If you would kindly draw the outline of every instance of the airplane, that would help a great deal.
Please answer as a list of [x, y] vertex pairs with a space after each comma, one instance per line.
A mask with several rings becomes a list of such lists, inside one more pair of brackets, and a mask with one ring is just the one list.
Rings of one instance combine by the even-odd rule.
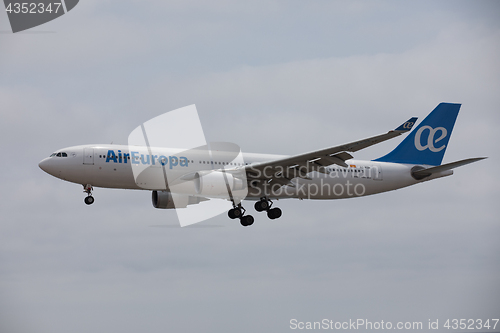
[[[301, 199], [343, 199], [371, 195], [394, 190], [454, 174], [452, 169], [481, 160], [487, 157], [470, 158], [441, 165], [461, 104], [441, 103], [411, 132], [417, 118], [413, 117], [395, 129], [382, 134], [328, 148], [291, 156], [248, 153], [243, 153], [243, 159], [235, 159], [234, 153], [229, 153], [215, 149], [208, 155], [206, 146], [188, 150], [160, 147], [146, 147], [123, 145], [96, 144], [76, 146], [60, 149], [41, 161], [38, 166], [48, 174], [66, 181], [83, 185], [86, 195], [84, 201], [88, 206], [95, 202], [92, 193], [94, 187], [151, 190], [154, 208], [167, 209], [185, 208], [212, 199], [225, 199], [233, 204], [227, 215], [232, 219], [239, 219], [242, 226], [251, 226], [255, 219], [246, 213], [241, 200], [255, 200], [254, 208], [258, 212], [266, 212], [269, 219], [276, 219], [282, 216], [281, 208], [273, 207], [273, 200], [290, 198]], [[350, 154], [398, 136], [410, 132], [396, 148], [384, 156], [368, 161], [357, 160]], [[138, 175], [138, 169], [152, 171], [163, 175], [168, 171], [168, 179]]]

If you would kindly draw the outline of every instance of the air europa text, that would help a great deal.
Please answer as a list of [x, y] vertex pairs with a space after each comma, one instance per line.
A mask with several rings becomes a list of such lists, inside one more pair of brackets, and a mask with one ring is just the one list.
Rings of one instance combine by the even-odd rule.
[[146, 154], [141, 154], [136, 151], [132, 151], [129, 153], [122, 153], [120, 149], [116, 154], [114, 150], [108, 150], [106, 157], [106, 163], [112, 162], [117, 163], [128, 163], [129, 159], [132, 164], [155, 165], [160, 165], [164, 166], [168, 164], [170, 169], [176, 166], [184, 167], [188, 167], [189, 160], [185, 157], [170, 156]]

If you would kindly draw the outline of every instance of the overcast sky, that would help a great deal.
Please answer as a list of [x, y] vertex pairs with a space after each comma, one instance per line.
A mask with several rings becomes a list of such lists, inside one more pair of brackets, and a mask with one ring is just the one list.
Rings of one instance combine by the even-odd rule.
[[[0, 238], [0, 333], [175, 332], [290, 332], [290, 320], [306, 321], [364, 319], [375, 321], [422, 321], [425, 328], [429, 320], [500, 318], [499, 130], [500, 122], [500, 3], [496, 1], [183, 1], [82, 0], [69, 14], [25, 32], [12, 34], [5, 11], [0, 13], [0, 137], [2, 156]], [[97, 143], [127, 143], [128, 134], [138, 125], [164, 112], [196, 103], [207, 140], [237, 142], [244, 151], [283, 154], [296, 154], [386, 132], [414, 115], [421, 120], [440, 102], [463, 103], [444, 162], [487, 155], [488, 159], [456, 170], [454, 176], [375, 196], [337, 201], [279, 200], [284, 216], [272, 221], [250, 209], [257, 220], [253, 226], [245, 229], [224, 214], [189, 228], [179, 228], [175, 212], [153, 209], [149, 191], [94, 189], [95, 204], [86, 207], [81, 186], [46, 175], [36, 164], [55, 150], [73, 145]], [[357, 159], [373, 159], [385, 154], [402, 140], [397, 138], [354, 154]]]

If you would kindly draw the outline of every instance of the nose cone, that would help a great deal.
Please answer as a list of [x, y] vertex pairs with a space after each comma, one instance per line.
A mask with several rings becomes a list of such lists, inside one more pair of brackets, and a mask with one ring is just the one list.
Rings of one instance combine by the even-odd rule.
[[40, 160], [39, 164], [38, 164], [41, 169], [47, 173], [53, 175], [54, 169], [53, 171], [53, 166], [51, 167], [52, 162], [51, 164], [50, 158], [46, 158], [41, 161]]
[[43, 160], [38, 163], [40, 164], [38, 164], [40, 168], [44, 171], [48, 173], [47, 168], [47, 158], [43, 159]]

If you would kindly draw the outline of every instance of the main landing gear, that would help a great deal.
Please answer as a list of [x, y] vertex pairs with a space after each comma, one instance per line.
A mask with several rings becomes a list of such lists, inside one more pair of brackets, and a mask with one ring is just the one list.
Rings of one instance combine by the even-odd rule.
[[87, 196], [84, 200], [85, 204], [90, 205], [94, 203], [94, 196], [93, 198], [92, 193], [93, 187], [89, 184], [85, 185], [83, 185], [84, 189], [84, 193], [87, 193]]
[[249, 215], [245, 215], [243, 214], [247, 211], [241, 206], [240, 202], [238, 205], [228, 211], [228, 214], [229, 218], [234, 219], [239, 218], [240, 220], [241, 225], [246, 227], [251, 225], [255, 222], [253, 216]]
[[275, 208], [271, 208], [273, 204], [271, 200], [264, 197], [260, 199], [260, 200], [256, 202], [254, 206], [255, 210], [259, 212], [266, 211], [267, 213], [268, 218], [272, 219], [276, 219], [280, 217], [281, 217], [282, 213], [281, 209], [276, 207]]
[[[282, 216], [282, 210], [276, 207], [271, 209], [273, 202], [265, 197], [257, 201], [254, 206], [255, 210], [259, 212], [266, 211], [267, 215], [270, 219], [276, 219]], [[253, 216], [249, 215], [245, 215], [246, 210], [242, 206], [240, 202], [237, 206], [233, 202], [233, 208], [228, 211], [229, 218], [234, 219], [240, 219], [241, 226], [249, 226], [253, 224], [254, 220]]]

